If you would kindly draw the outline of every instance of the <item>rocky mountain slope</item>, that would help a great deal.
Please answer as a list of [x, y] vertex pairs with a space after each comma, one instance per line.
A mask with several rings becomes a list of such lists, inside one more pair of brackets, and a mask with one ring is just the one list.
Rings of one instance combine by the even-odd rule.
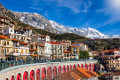
[[49, 31], [53, 33], [59, 33], [57, 34], [68, 33], [72, 33], [82, 36], [93, 39], [100, 38], [98, 39], [111, 38], [120, 38], [120, 36], [118, 35], [106, 35], [102, 33], [95, 29], [91, 28], [83, 28], [79, 29], [75, 27], [74, 28], [70, 27], [66, 27], [60, 24], [55, 22], [55, 21], [45, 19], [42, 15], [35, 13], [28, 13], [14, 12], [15, 15], [18, 16], [21, 21], [25, 23], [33, 26], [34, 27], [45, 30]]

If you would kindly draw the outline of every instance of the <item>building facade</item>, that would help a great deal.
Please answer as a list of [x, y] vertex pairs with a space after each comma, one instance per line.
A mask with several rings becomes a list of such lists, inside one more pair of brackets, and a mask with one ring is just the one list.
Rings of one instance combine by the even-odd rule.
[[51, 44], [52, 49], [51, 47], [52, 54], [51, 56], [52, 58], [53, 59], [62, 59], [63, 57], [63, 45], [61, 43], [57, 42], [50, 42]]

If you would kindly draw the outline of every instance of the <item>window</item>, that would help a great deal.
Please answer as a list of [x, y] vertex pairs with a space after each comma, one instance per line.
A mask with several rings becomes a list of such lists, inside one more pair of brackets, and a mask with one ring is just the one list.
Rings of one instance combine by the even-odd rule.
[[7, 49], [7, 52], [9, 52], [9, 49]]
[[23, 53], [23, 50], [21, 50], [21, 53]]
[[11, 31], [12, 33], [12, 28]]
[[3, 31], [6, 32], [6, 30]]
[[7, 42], [7, 45], [9, 45], [9, 42]]
[[119, 76], [115, 76], [115, 80], [119, 80]]
[[26, 50], [26, 53], [28, 53], [28, 50]]

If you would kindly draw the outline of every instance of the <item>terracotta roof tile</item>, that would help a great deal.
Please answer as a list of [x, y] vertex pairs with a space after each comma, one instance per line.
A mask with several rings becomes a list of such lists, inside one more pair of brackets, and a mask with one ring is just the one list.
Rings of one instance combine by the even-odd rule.
[[57, 80], [72, 80], [85, 79], [89, 79], [89, 78], [98, 76], [96, 73], [91, 71], [80, 68], [75, 68], [77, 69], [73, 69], [69, 71], [68, 71], [57, 76]]
[[27, 45], [28, 43], [22, 41], [18, 41], [21, 43], [19, 44], [23, 44]]
[[62, 43], [56, 42], [49, 42], [52, 44], [60, 44]]
[[8, 36], [0, 35], [0, 38], [5, 39], [10, 39]]
[[12, 42], [13, 41], [19, 42], [19, 40], [15, 38], [12, 38]]
[[70, 46], [73, 47], [79, 47], [77, 46]]

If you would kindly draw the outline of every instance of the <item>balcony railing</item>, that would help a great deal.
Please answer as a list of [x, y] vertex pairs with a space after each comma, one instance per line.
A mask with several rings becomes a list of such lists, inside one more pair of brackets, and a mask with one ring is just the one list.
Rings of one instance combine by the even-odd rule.
[[7, 61], [9, 62], [5, 61], [5, 62], [1, 61], [0, 64], [0, 71], [6, 68], [12, 67], [15, 66], [28, 64], [39, 63], [52, 62], [60, 62], [73, 61], [85, 61], [96, 60], [94, 59], [89, 59], [91, 60], [87, 59], [78, 59], [80, 60], [74, 59], [63, 59], [65, 60], [60, 59], [50, 60], [52, 59], [48, 59], [40, 60], [37, 59], [33, 60], [28, 60], [22, 61], [24, 60], [14, 61], [15, 60], [11, 61]]

